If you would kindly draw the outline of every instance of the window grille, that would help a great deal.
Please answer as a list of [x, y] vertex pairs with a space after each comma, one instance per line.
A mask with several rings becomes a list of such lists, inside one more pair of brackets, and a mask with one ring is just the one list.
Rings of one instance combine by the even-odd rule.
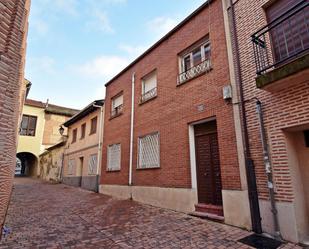
[[150, 134], [145, 136], [138, 139], [138, 167], [139, 169], [148, 168], [156, 168], [160, 167], [160, 160], [159, 139], [159, 133], [153, 133], [155, 134]]
[[97, 154], [94, 154], [90, 156], [88, 166], [88, 174], [92, 174], [90, 175], [96, 174], [97, 170]]
[[68, 174], [70, 175], [74, 174], [73, 173], [75, 162], [75, 160], [74, 159], [70, 159], [68, 163]]
[[121, 166], [121, 144], [112, 144], [114, 145], [109, 145], [107, 149], [107, 170], [112, 171], [120, 170]]

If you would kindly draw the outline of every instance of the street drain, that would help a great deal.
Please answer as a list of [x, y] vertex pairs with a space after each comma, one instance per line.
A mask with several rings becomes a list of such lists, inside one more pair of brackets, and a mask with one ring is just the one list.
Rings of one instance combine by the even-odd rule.
[[252, 234], [252, 235], [245, 237], [239, 240], [238, 241], [242, 243], [253, 247], [259, 249], [277, 249], [281, 244], [282, 246], [282, 242], [279, 241], [274, 239], [265, 237], [260, 235]]

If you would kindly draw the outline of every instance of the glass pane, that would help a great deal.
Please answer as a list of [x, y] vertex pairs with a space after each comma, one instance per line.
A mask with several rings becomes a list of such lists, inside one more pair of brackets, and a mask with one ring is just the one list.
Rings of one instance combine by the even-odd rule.
[[36, 117], [29, 117], [29, 129], [35, 129], [36, 125]]
[[184, 67], [184, 71], [188, 71], [191, 67], [191, 61], [190, 56], [188, 56], [183, 59]]
[[201, 63], [202, 59], [201, 55], [201, 51], [200, 47], [196, 49], [192, 52], [193, 56], [193, 65], [195, 66]]
[[22, 124], [21, 125], [22, 129], [27, 129], [28, 125], [28, 116], [23, 116], [22, 119]]
[[204, 46], [204, 48], [205, 60], [208, 59], [210, 59], [210, 44], [208, 44]]

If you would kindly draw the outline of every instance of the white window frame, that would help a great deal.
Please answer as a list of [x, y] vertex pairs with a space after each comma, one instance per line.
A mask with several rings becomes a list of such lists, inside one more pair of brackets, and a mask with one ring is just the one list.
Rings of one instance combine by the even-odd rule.
[[[92, 154], [89, 156], [88, 165], [88, 174], [91, 175], [96, 175], [97, 171], [97, 169], [98, 155], [96, 154]], [[94, 165], [91, 165], [93, 161], [94, 156], [96, 158], [95, 161]], [[91, 171], [92, 166], [93, 168]]]
[[[138, 137], [138, 141], [137, 142], [138, 146], [137, 155], [137, 169], [153, 169], [160, 168], [160, 133], [158, 132], [152, 132], [154, 133], [150, 133], [143, 136]], [[147, 166], [141, 166], [140, 163], [140, 143], [141, 139], [143, 139], [150, 136], [153, 136], [156, 135], [158, 136], [158, 164], [154, 166], [155, 165]]]
[[74, 173], [74, 168], [76, 163], [75, 159], [69, 159], [68, 162], [68, 175], [73, 175]]
[[[123, 93], [119, 93], [121, 94], [118, 94], [111, 99], [111, 110], [112, 116], [116, 116], [121, 113], [122, 113], [122, 110], [116, 111], [116, 109], [120, 107], [121, 105], [123, 109], [124, 100], [124, 96]], [[119, 98], [122, 97], [122, 102], [121, 104], [116, 106], [115, 104], [115, 100]]]
[[[107, 171], [120, 171], [121, 169], [121, 144], [119, 143], [115, 144], [112, 144], [107, 146]], [[119, 146], [119, 165], [118, 165], [115, 167], [111, 167], [110, 162], [110, 154], [109, 149], [114, 146]]]
[[[148, 92], [154, 89], [155, 88], [157, 88], [157, 70], [155, 70], [151, 72], [142, 78], [142, 94], [146, 94]], [[156, 86], [149, 90], [149, 91], [145, 92], [145, 88], [146, 82], [148, 79], [152, 77], [153, 76], [154, 76], [156, 80]]]
[[210, 43], [210, 41], [208, 40], [199, 45], [195, 46], [190, 49], [190, 52], [184, 53], [184, 54], [180, 56], [180, 65], [179, 72], [182, 73], [186, 72], [185, 69], [185, 57], [186, 59], [189, 55], [190, 57], [190, 69], [187, 70], [187, 71], [194, 67], [193, 60], [193, 51], [200, 47], [201, 53], [201, 61], [203, 62], [205, 59], [206, 58], [205, 53], [205, 47], [208, 46], [209, 46], [211, 50]]

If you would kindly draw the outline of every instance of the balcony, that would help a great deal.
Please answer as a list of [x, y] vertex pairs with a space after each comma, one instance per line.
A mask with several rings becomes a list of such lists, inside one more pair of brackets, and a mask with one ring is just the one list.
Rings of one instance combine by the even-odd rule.
[[269, 85], [270, 83], [281, 80], [291, 75], [293, 75], [309, 67], [309, 2], [305, 0], [301, 2], [262, 28], [252, 35], [252, 41], [257, 75], [256, 82], [258, 88], [263, 88]]
[[121, 115], [123, 111], [123, 105], [120, 105], [116, 107], [112, 110], [111, 115], [111, 119], [112, 119]]
[[154, 88], [141, 95], [140, 102], [140, 104], [144, 103], [156, 97], [157, 95], [157, 87]]
[[206, 59], [199, 64], [195, 66], [192, 67], [186, 71], [180, 74], [179, 74], [178, 78], [177, 85], [180, 85], [204, 73], [210, 72], [209, 71], [211, 70], [211, 66], [210, 59]]

